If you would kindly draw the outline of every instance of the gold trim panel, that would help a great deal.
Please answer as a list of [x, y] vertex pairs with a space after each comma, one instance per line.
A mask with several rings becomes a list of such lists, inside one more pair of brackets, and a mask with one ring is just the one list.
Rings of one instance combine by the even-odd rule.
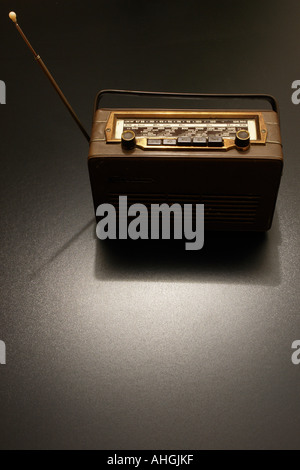
[[[150, 118], [151, 119], [159, 118], [172, 119], [212, 119], [219, 118], [230, 119], [242, 119], [255, 120], [256, 126], [257, 140], [251, 140], [251, 144], [258, 144], [262, 145], [266, 144], [267, 134], [267, 129], [261, 112], [237, 111], [208, 111], [158, 110], [122, 110], [118, 111], [111, 111], [105, 129], [106, 143], [119, 143], [120, 139], [115, 139], [116, 124], [118, 119]], [[180, 146], [157, 145], [153, 146], [147, 144], [147, 138], [143, 137], [136, 137], [136, 146], [145, 150], [195, 150], [199, 151], [204, 150], [206, 151], [211, 150], [226, 151], [235, 147], [235, 143], [233, 139], [224, 138], [224, 144], [222, 147]]]

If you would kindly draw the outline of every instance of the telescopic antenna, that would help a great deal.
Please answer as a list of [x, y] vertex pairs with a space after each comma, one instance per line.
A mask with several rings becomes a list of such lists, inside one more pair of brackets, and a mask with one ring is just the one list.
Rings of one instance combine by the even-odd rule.
[[75, 112], [58, 85], [50, 72], [44, 63], [41, 57], [36, 52], [18, 24], [17, 17], [15, 12], [10, 12], [9, 17], [13, 22], [24, 41], [34, 56], [35, 59], [47, 77], [54, 88], [58, 94], [71, 115], [77, 124], [83, 134], [89, 143], [90, 137], [89, 135], [83, 126]]

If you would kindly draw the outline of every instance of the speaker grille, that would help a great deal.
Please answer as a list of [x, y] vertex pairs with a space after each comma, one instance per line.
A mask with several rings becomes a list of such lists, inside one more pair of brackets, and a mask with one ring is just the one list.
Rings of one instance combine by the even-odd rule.
[[[144, 204], [149, 211], [151, 204], [159, 204], [166, 203], [169, 205], [176, 203], [181, 204], [204, 204], [205, 218], [205, 222], [218, 223], [234, 224], [238, 223], [251, 224], [255, 223], [260, 200], [260, 196], [254, 195], [211, 195], [189, 194], [170, 194], [128, 193], [126, 194], [128, 206], [137, 203]], [[107, 202], [111, 204], [118, 210], [119, 195], [123, 194], [109, 193]], [[195, 211], [193, 206], [193, 217]]]

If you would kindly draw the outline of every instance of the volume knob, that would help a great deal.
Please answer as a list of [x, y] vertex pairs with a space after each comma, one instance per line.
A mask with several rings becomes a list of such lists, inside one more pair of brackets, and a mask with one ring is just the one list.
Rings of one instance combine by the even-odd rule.
[[250, 133], [246, 130], [240, 130], [236, 132], [235, 143], [236, 147], [240, 150], [246, 150], [249, 148], [250, 144]]
[[121, 138], [121, 142], [122, 148], [126, 150], [130, 150], [134, 148], [136, 144], [136, 140], [134, 131], [130, 130], [126, 130], [122, 133]]

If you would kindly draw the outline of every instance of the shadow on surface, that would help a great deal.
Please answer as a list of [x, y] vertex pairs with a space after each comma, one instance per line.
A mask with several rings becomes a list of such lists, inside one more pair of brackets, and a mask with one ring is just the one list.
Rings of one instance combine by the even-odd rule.
[[278, 286], [281, 281], [278, 247], [280, 243], [280, 235], [278, 219], [275, 215], [272, 228], [269, 233], [206, 232], [204, 246], [200, 251], [186, 251], [184, 242], [168, 240], [114, 240], [96, 241], [95, 275], [97, 279], [106, 280], [140, 281], [215, 282]]

